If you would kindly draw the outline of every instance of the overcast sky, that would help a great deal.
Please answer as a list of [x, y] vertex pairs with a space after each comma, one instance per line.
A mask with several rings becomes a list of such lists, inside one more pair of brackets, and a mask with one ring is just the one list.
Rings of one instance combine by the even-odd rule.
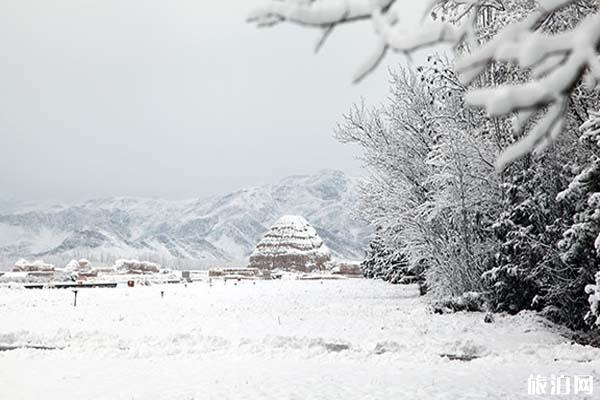
[[[337, 168], [354, 175], [362, 174], [355, 149], [337, 143], [331, 133], [343, 113], [363, 96], [370, 105], [385, 101], [388, 79], [385, 65], [360, 85], [352, 86], [351, 77], [376, 40], [370, 24], [338, 29], [317, 56], [312, 51], [319, 32], [289, 25], [261, 30], [244, 22], [245, 15], [259, 0], [5, 0], [0, 5], [0, 197], [29, 201], [74, 201], [103, 196], [145, 196], [178, 199], [205, 196], [275, 181], [290, 174], [312, 173], [323, 168]], [[421, 2], [405, 0], [407, 26], [415, 23], [421, 13]], [[404, 62], [402, 56], [392, 55], [386, 60], [387, 66]]]

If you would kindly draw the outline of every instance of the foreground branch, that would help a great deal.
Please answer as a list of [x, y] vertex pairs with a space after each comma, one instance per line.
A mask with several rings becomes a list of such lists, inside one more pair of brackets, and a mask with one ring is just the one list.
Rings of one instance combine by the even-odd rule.
[[[457, 48], [464, 43], [470, 44], [471, 52], [458, 58], [456, 65], [464, 84], [472, 83], [495, 62], [510, 62], [531, 73], [532, 80], [526, 83], [470, 90], [466, 97], [467, 103], [484, 108], [490, 116], [507, 116], [516, 113], [514, 132], [520, 136], [525, 126], [533, 125], [528, 134], [506, 150], [497, 160], [497, 168], [501, 170], [509, 163], [531, 151], [542, 151], [555, 141], [561, 131], [567, 103], [574, 88], [587, 71], [586, 81], [591, 88], [600, 84], [600, 63], [597, 50], [600, 45], [600, 14], [592, 13], [573, 29], [553, 35], [540, 32], [540, 28], [555, 13], [572, 4], [576, 0], [540, 0], [537, 7], [524, 20], [507, 25], [490, 40], [480, 46], [476, 37], [477, 18], [485, 8], [503, 9], [500, 0], [435, 0], [430, 2], [426, 10], [429, 15], [450, 6], [461, 10], [451, 21], [431, 21], [417, 32], [408, 33], [403, 30], [401, 4], [392, 0], [272, 0], [250, 13], [249, 20], [261, 26], [274, 24], [285, 21], [308, 26], [323, 28], [325, 32], [317, 47], [321, 47], [324, 40], [336, 26], [353, 21], [370, 19], [380, 40], [373, 52], [355, 73], [354, 82], [358, 82], [376, 68], [389, 50], [409, 54], [422, 48], [446, 42]], [[537, 110], [549, 109], [540, 120], [530, 124]]]

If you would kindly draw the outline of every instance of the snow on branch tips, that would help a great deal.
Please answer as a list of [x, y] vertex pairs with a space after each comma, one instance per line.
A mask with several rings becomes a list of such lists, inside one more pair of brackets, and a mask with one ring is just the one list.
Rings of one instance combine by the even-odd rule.
[[586, 315], [585, 319], [592, 325], [596, 326], [600, 326], [600, 272], [598, 272], [595, 277], [596, 279], [596, 283], [591, 285], [586, 286], [585, 291], [589, 296], [588, 300], [590, 305], [590, 311]]
[[[510, 63], [530, 72], [531, 80], [516, 84], [473, 88], [466, 95], [467, 103], [483, 108], [493, 117], [516, 115], [513, 130], [521, 139], [507, 149], [497, 160], [497, 169], [502, 170], [508, 164], [529, 152], [541, 152], [553, 143], [562, 130], [565, 112], [573, 89], [586, 73], [585, 81], [590, 88], [600, 85], [600, 61], [597, 56], [600, 43], [600, 15], [593, 11], [575, 27], [555, 34], [542, 31], [543, 24], [558, 11], [576, 2], [572, 0], [539, 0], [537, 6], [526, 18], [503, 27], [489, 40], [482, 42], [477, 38], [478, 17], [487, 9], [503, 10], [502, 0], [432, 0], [427, 4], [426, 17], [430, 16], [418, 32], [407, 32], [402, 23], [402, 7], [406, 4], [396, 0], [271, 0], [250, 14], [248, 20], [263, 26], [285, 21], [323, 29], [324, 33], [317, 45], [317, 50], [334, 27], [340, 24], [360, 20], [371, 20], [380, 43], [355, 74], [355, 81], [359, 81], [377, 66], [389, 50], [408, 54], [422, 48], [446, 42], [458, 48], [470, 50], [457, 55], [456, 67], [464, 84], [471, 84], [494, 63]], [[439, 12], [450, 17], [435, 18]], [[532, 126], [525, 135], [524, 128]], [[454, 9], [455, 13], [448, 13], [447, 9]], [[538, 119], [538, 112], [544, 114]]]

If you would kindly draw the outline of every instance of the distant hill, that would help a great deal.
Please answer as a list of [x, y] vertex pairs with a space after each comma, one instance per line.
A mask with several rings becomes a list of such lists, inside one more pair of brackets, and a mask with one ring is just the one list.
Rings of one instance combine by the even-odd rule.
[[143, 258], [175, 266], [203, 265], [244, 264], [255, 246], [272, 223], [285, 214], [302, 215], [314, 226], [334, 255], [341, 258], [358, 259], [363, 256], [371, 229], [353, 215], [353, 209], [357, 205], [359, 179], [345, 176], [342, 172], [328, 170], [312, 175], [289, 176], [276, 184], [246, 189], [201, 200], [172, 201], [142, 198], [112, 198], [91, 200], [80, 204], [33, 208], [29, 205], [25, 211], [0, 212], [0, 259], [10, 266], [18, 257], [39, 258], [58, 263], [81, 257], [106, 263], [121, 257]]

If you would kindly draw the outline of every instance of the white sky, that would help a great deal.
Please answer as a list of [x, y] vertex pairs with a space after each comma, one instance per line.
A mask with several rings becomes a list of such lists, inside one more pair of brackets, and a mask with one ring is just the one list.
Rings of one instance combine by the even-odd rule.
[[[71, 201], [115, 195], [164, 197], [174, 199], [204, 196], [275, 181], [289, 174], [311, 173], [324, 168], [336, 168], [355, 175], [362, 173], [353, 148], [337, 143], [331, 133], [343, 113], [363, 96], [368, 103], [381, 103], [387, 95], [387, 72], [384, 66], [360, 85], [352, 86], [350, 78], [372, 48], [375, 38], [369, 23], [337, 30], [317, 56], [312, 51], [319, 32], [291, 25], [261, 30], [243, 21], [256, 0], [2, 0], [0, 8], [0, 197], [32, 201]], [[406, 19], [413, 27], [420, 16], [421, 2], [405, 0], [407, 11]], [[402, 56], [390, 55], [386, 61], [389, 66], [404, 62]]]

